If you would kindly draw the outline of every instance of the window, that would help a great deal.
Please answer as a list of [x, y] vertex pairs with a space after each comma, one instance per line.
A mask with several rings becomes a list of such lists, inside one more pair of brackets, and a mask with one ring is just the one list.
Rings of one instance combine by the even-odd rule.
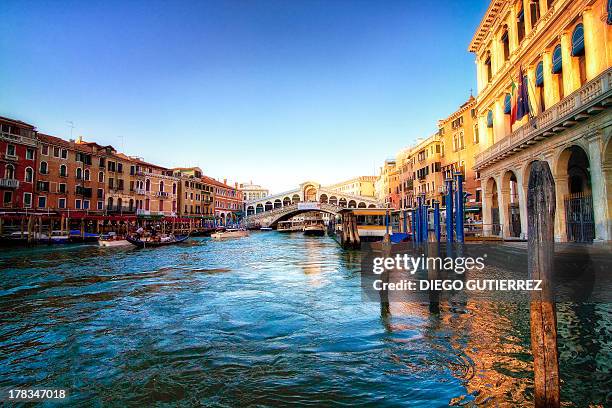
[[118, 181], [118, 187], [116, 187], [120, 190], [123, 190], [124, 188], [124, 181], [125, 180], [121, 179], [116, 180]]
[[511, 96], [508, 92], [505, 96], [504, 101], [504, 114], [509, 115], [511, 112]]
[[572, 48], [571, 55], [578, 59], [579, 71], [579, 78], [581, 87], [586, 81], [586, 64], [584, 42], [584, 31], [583, 24], [579, 23], [575, 28], [572, 35]]
[[33, 182], [34, 173], [32, 168], [28, 167], [27, 167], [25, 171], [25, 180], [26, 182], [31, 183]]
[[502, 35], [500, 41], [501, 39], [503, 54], [504, 61], [507, 61], [509, 58], [509, 40], [508, 31], [507, 27], [505, 27]]
[[100, 157], [99, 160], [99, 166], [100, 168], [104, 168], [105, 166], [105, 159], [104, 157]]
[[485, 68], [486, 78], [487, 82], [491, 82], [492, 77], [492, 73], [491, 58], [490, 54], [487, 54], [487, 56], [485, 60]]
[[84, 172], [84, 180], [89, 181], [90, 179], [90, 173], [89, 169], [85, 169]]
[[539, 21], [540, 17], [539, 1], [537, 0], [531, 0], [529, 5], [530, 9], [531, 21], [531, 27], [533, 28], [538, 21]]
[[14, 179], [15, 173], [15, 169], [13, 165], [9, 164], [5, 166], [5, 179]]
[[538, 112], [542, 112], [546, 109], [545, 105], [544, 94], [544, 83], [543, 66], [543, 62], [541, 61], [537, 64], [536, 69], [535, 94]]
[[46, 208], [46, 197], [44, 196], [39, 196], [38, 199], [38, 208]]
[[107, 209], [112, 211], [113, 207], [113, 197], [109, 197], [107, 200]]
[[60, 171], [59, 173], [61, 177], [67, 177], [67, 166], [62, 164], [60, 167]]
[[474, 144], [478, 144], [479, 142], [479, 129], [477, 125], [475, 126], [474, 127], [474, 136], [473, 138]]
[[66, 192], [66, 184], [64, 183], [59, 183], [58, 186], [58, 192], [61, 193], [65, 194]]
[[521, 43], [525, 36], [525, 28], [524, 11], [522, 5], [522, 0], [519, 2], [520, 8], [520, 9], [518, 13], [517, 14], [517, 28], [518, 40], [519, 44]]
[[108, 184], [110, 189], [114, 189], [114, 178], [110, 177], [109, 178], [109, 182]]
[[67, 149], [62, 149], [61, 154], [61, 158], [63, 159], [67, 159], [68, 152]]
[[130, 167], [130, 175], [135, 175], [135, 167], [136, 166], [132, 165]]
[[40, 162], [40, 167], [39, 172], [42, 174], [47, 174], [48, 172], [48, 166], [47, 162], [43, 161]]
[[59, 198], [58, 201], [58, 207], [61, 209], [65, 209], [66, 207], [66, 199], [64, 198]]
[[97, 197], [99, 198], [103, 198], [104, 194], [104, 190], [100, 188], [98, 189], [97, 190]]
[[32, 149], [28, 148], [26, 151], [26, 159], [29, 160], [34, 160], [34, 149]]
[[24, 207], [27, 208], [31, 208], [32, 206], [32, 193], [26, 192], [25, 194], [24, 192], [23, 199]]
[[15, 157], [16, 155], [16, 149], [15, 145], [9, 144], [7, 144], [6, 155], [11, 157]]
[[489, 110], [487, 113], [487, 128], [493, 128], [493, 114], [492, 110]]
[[76, 171], [76, 178], [77, 180], [81, 180], [83, 177], [83, 170], [81, 168], [77, 168]]
[[83, 209], [88, 210], [90, 207], [90, 201], [88, 200], [83, 200]]
[[10, 191], [5, 191], [3, 195], [3, 204], [6, 205], [11, 203], [12, 201], [12, 192]]
[[117, 163], [117, 171], [118, 173], [122, 173], [123, 171], [123, 167], [122, 163]]
[[561, 46], [560, 44], [555, 47], [553, 52], [552, 65], [552, 72], [556, 77], [558, 87], [559, 99], [563, 99], [564, 95], [563, 77], [562, 70], [562, 57]]
[[81, 209], [82, 205], [82, 200], [80, 199], [76, 199], [75, 202], [75, 208], [77, 209]]
[[103, 201], [97, 201], [97, 210], [103, 210]]
[[100, 170], [98, 177], [98, 182], [103, 183], [104, 181], [104, 173], [101, 171]]
[[37, 191], [41, 191], [48, 192], [49, 190], [49, 182], [47, 181], [38, 181], [37, 184]]
[[53, 156], [57, 158], [61, 157], [60, 156], [60, 148], [58, 147], [54, 147], [53, 150]]
[[45, 144], [44, 143], [41, 147], [41, 154], [46, 155], [48, 155], [49, 146]]
[[159, 183], [159, 190], [160, 192], [164, 192], [164, 183], [165, 182], [161, 181]]

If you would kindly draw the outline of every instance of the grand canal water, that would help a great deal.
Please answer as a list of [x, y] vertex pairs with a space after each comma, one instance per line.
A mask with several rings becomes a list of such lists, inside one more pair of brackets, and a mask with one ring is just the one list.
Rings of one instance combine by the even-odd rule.
[[[343, 252], [332, 239], [258, 232], [244, 239], [216, 243], [208, 238], [194, 239], [188, 244], [158, 249], [103, 249], [92, 246], [47, 247], [0, 250], [0, 356], [0, 388], [12, 386], [63, 387], [69, 389], [71, 405], [87, 406], [148, 404], [154, 401], [174, 402], [178, 405], [224, 406], [275, 405], [439, 406], [471, 404], [531, 405], [532, 383], [528, 312], [525, 307], [511, 304], [472, 304], [442, 308], [439, 314], [430, 313], [427, 304], [395, 303], [386, 314], [378, 303], [363, 301], [360, 290], [360, 252]], [[612, 318], [610, 305], [583, 305], [559, 304], [559, 342], [564, 403], [577, 406], [610, 403], [611, 327]]]

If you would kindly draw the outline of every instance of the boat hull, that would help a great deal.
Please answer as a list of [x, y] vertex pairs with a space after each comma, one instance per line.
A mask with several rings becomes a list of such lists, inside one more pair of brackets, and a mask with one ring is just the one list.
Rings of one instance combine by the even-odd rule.
[[177, 244], [186, 241], [189, 237], [189, 235], [185, 236], [177, 236], [175, 240], [170, 242], [162, 242], [144, 241], [131, 237], [126, 237], [127, 241], [138, 248], [145, 248], [158, 247]]
[[303, 232], [305, 236], [323, 236], [325, 235], [325, 231], [324, 229], [316, 228], [305, 228]]
[[118, 240], [102, 240], [98, 241], [99, 246], [104, 247], [116, 247], [125, 246], [129, 246], [132, 244], [127, 240], [122, 239]]
[[249, 235], [248, 231], [244, 230], [240, 230], [242, 231], [227, 231], [217, 232], [211, 235], [211, 238], [218, 240], [226, 239], [239, 238], [245, 237], [249, 236]]

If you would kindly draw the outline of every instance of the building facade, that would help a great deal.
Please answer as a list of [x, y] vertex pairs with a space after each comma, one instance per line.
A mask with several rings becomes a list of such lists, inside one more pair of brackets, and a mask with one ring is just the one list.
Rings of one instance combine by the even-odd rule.
[[0, 200], [0, 209], [10, 211], [34, 207], [37, 149], [37, 135], [35, 127], [27, 123], [7, 118], [0, 117]]
[[374, 197], [376, 192], [375, 189], [375, 184], [378, 178], [377, 176], [361, 176], [350, 179], [324, 187], [327, 189], [335, 192], [339, 192], [350, 195], [359, 196]]
[[236, 182], [234, 186], [227, 185], [227, 180], [221, 182], [209, 177], [205, 176], [202, 178], [207, 184], [212, 186], [214, 190], [213, 205], [214, 203], [213, 209], [216, 219], [223, 225], [227, 225], [238, 221], [243, 216], [243, 203], [242, 194]]
[[189, 168], [173, 168], [174, 176], [180, 178], [178, 195], [179, 197], [179, 215], [184, 216], [214, 216], [213, 204], [214, 190], [214, 186], [203, 181], [203, 175], [202, 170], [198, 167], [193, 167]]
[[[612, 219], [610, 173], [612, 166], [612, 149], [610, 145], [612, 115], [609, 106], [611, 99], [612, 24], [608, 0], [507, 1], [492, 0], [469, 46], [469, 50], [476, 55], [478, 95], [475, 105], [480, 146], [473, 168], [480, 173], [482, 186], [484, 234], [527, 237], [527, 189], [531, 162], [535, 160], [547, 161], [554, 179], [556, 195], [555, 239], [559, 241], [575, 241], [610, 240], [612, 233], [610, 220]], [[531, 114], [512, 124], [512, 84], [526, 83]], [[524, 78], [518, 78], [521, 68]]]
[[475, 156], [480, 151], [479, 142], [479, 134], [476, 122], [475, 99], [471, 96], [459, 109], [448, 117], [438, 122], [440, 140], [441, 144], [441, 168], [444, 180], [451, 178], [457, 172], [462, 173], [464, 182], [463, 187], [464, 192], [468, 194], [465, 203], [465, 210], [469, 217], [479, 220], [481, 215], [482, 196], [479, 173], [474, 170]]
[[433, 206], [435, 200], [441, 203], [443, 202], [444, 186], [444, 177], [441, 166], [442, 154], [442, 146], [440, 134], [438, 132], [422, 141], [412, 149], [413, 159], [413, 197], [423, 197], [425, 205]]

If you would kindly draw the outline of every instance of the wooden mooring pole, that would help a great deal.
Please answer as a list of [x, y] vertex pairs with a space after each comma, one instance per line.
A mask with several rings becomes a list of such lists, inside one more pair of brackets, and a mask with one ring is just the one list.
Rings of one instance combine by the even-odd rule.
[[534, 407], [560, 407], [560, 399], [556, 313], [553, 292], [552, 270], [553, 266], [554, 246], [555, 185], [548, 163], [544, 161], [536, 161], [532, 163], [529, 177], [527, 210], [528, 216], [528, 271], [529, 279], [542, 280], [542, 291], [532, 291], [530, 306], [531, 346], [533, 357], [535, 394], [534, 395]]

